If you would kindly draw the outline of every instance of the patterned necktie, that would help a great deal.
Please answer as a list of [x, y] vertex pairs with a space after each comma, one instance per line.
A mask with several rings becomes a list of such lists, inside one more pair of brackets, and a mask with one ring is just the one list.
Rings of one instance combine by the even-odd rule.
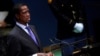
[[36, 44], [38, 45], [38, 43], [35, 36], [31, 30], [29, 26], [27, 26], [26, 29], [28, 30], [29, 34]]

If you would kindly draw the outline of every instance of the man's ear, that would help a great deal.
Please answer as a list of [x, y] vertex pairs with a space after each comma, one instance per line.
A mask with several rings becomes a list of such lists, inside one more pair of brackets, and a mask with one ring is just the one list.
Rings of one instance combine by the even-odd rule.
[[19, 19], [19, 17], [16, 13], [15, 17], [18, 19]]

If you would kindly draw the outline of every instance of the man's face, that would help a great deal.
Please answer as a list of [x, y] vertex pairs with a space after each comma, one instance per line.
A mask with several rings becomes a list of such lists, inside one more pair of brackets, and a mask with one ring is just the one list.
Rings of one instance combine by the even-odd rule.
[[20, 23], [25, 24], [29, 22], [30, 21], [30, 17], [29, 8], [25, 5], [23, 6], [21, 6], [20, 11], [20, 12], [17, 16], [18, 19]]

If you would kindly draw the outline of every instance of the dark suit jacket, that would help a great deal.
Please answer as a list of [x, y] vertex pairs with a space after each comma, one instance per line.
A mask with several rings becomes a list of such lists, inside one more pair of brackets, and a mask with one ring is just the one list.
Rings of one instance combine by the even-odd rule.
[[38, 41], [39, 45], [37, 46], [31, 38], [23, 29], [16, 25], [12, 30], [8, 36], [7, 42], [8, 46], [8, 56], [29, 56], [35, 53], [40, 52], [41, 52], [41, 48], [39, 38], [38, 40], [38, 35], [37, 34], [34, 26], [30, 26], [30, 27], [34, 33]]
[[[86, 22], [86, 18], [85, 13], [84, 6], [82, 5], [80, 0], [52, 0], [52, 3], [48, 4], [50, 8], [57, 20], [58, 24], [56, 25], [58, 25], [57, 30], [57, 38], [61, 40], [67, 38], [69, 38], [73, 36], [78, 36], [82, 34], [83, 34], [83, 32], [79, 34], [77, 34], [73, 32], [74, 26], [76, 22], [80, 22], [84, 24], [85, 26]], [[73, 14], [72, 11], [76, 12]], [[72, 4], [72, 8], [71, 6]]]

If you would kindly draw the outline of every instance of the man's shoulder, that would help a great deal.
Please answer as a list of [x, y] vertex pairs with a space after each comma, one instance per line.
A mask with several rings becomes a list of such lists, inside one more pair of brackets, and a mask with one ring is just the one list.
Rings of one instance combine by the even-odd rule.
[[17, 26], [13, 27], [9, 33], [10, 34], [15, 34], [16, 33], [17, 35], [17, 31], [18, 31], [16, 27]]

